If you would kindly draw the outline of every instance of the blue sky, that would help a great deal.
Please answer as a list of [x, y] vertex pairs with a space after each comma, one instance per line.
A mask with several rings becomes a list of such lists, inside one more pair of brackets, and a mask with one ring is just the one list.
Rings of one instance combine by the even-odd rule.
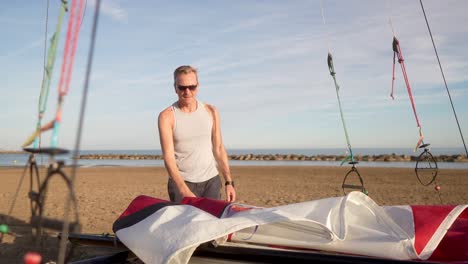
[[[215, 105], [220, 110], [224, 142], [227, 148], [347, 148], [334, 87], [326, 62], [328, 47], [333, 52], [342, 103], [351, 143], [354, 148], [384, 147], [413, 148], [419, 137], [399, 64], [396, 69], [395, 100], [390, 99], [393, 52], [391, 48], [392, 33], [389, 21], [390, 16], [401, 45], [420, 120], [426, 140], [434, 147], [463, 147], [418, 0], [374, 1], [367, 0], [323, 1], [326, 25], [322, 23], [321, 1], [145, 1], [103, 0], [82, 141], [82, 149], [160, 149], [156, 123], [158, 113], [177, 99], [172, 87], [172, 72], [178, 65], [189, 64], [199, 68], [199, 99]], [[2, 37], [0, 48], [0, 149], [18, 149], [35, 127], [42, 74], [46, 1], [2, 1], [0, 11], [0, 33]], [[463, 132], [468, 135], [468, 25], [467, 21], [468, 1], [459, 0], [441, 1], [425, 0], [424, 4]], [[59, 146], [69, 148], [74, 147], [95, 1], [88, 0], [76, 56], [70, 92], [65, 99], [62, 127], [59, 136]], [[63, 43], [67, 28], [64, 22], [44, 123], [54, 116], [57, 100], [57, 82], [63, 55]], [[59, 0], [51, 0], [49, 11], [49, 39], [54, 29], [59, 11]], [[43, 146], [50, 144], [49, 132], [43, 135]]]

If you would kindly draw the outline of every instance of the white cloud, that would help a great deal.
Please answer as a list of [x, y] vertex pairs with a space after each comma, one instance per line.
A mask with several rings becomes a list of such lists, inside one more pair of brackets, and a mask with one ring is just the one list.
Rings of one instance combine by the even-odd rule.
[[35, 49], [39, 47], [44, 44], [44, 39], [38, 39], [31, 41], [29, 44], [22, 46], [16, 49], [12, 50], [9, 51], [4, 54], [0, 54], [0, 60], [4, 60], [24, 54], [33, 49]]
[[[100, 11], [103, 14], [108, 16], [114, 20], [121, 22], [126, 22], [128, 19], [128, 14], [126, 10], [115, 0], [102, 0], [101, 2]], [[95, 1], [90, 1], [89, 0], [88, 5], [94, 8], [96, 5]]]
[[[89, 101], [87, 128], [92, 145], [99, 147], [100, 140], [110, 147], [156, 145], [154, 116], [177, 98], [172, 90], [172, 70], [180, 63], [189, 63], [199, 68], [201, 88], [199, 98], [216, 105], [222, 114], [228, 147], [249, 147], [302, 146], [307, 142], [314, 146], [345, 146], [334, 85], [326, 64], [327, 47], [326, 35], [330, 36], [329, 44], [332, 49], [343, 108], [353, 146], [398, 146], [413, 145], [415, 133], [414, 119], [400, 67], [396, 64], [395, 102], [390, 97], [393, 52], [391, 47], [392, 33], [388, 23], [388, 13], [392, 13], [395, 28], [400, 39], [419, 114], [424, 122], [425, 132], [432, 143], [455, 145], [452, 132], [438, 131], [436, 125], [440, 110], [449, 118], [449, 104], [438, 66], [418, 1], [392, 1], [391, 12], [384, 8], [384, 3], [372, 1], [327, 2], [327, 26], [322, 25], [319, 1], [265, 3], [261, 2], [220, 2], [205, 11], [203, 3], [191, 4], [167, 3], [161, 9], [153, 2], [140, 3], [126, 9], [122, 1], [103, 0], [101, 12], [110, 19], [103, 20], [93, 69]], [[451, 90], [455, 102], [462, 102], [468, 95], [467, 85], [468, 55], [466, 48], [468, 25], [463, 23], [465, 2], [455, 1], [445, 4], [427, 0], [425, 4], [450, 88], [454, 82], [457, 86]], [[15, 88], [6, 92], [11, 107], [16, 107], [14, 120], [21, 120], [29, 127], [34, 120], [36, 95], [25, 102]], [[124, 129], [118, 129], [126, 119], [144, 134], [148, 141], [132, 139]], [[19, 74], [10, 74], [0, 79], [2, 86], [18, 86]], [[2, 55], [11, 56], [39, 46], [44, 42], [39, 39], [36, 43]], [[116, 27], [110, 20], [126, 22], [130, 13], [140, 14], [124, 27]], [[28, 111], [17, 102], [32, 104], [30, 122], [24, 118]], [[76, 109], [69, 97], [65, 110], [68, 114]], [[36, 73], [38, 80], [22, 86], [28, 87], [40, 82], [41, 73]], [[466, 108], [458, 106], [460, 118], [466, 115]], [[14, 123], [6, 119], [10, 116], [2, 113], [3, 123]], [[33, 61], [27, 60], [18, 67], [23, 69]], [[112, 133], [104, 133], [105, 128], [114, 128]], [[221, 13], [229, 7], [232, 13]], [[41, 65], [39, 55], [34, 63]], [[56, 105], [52, 94], [50, 100]], [[372, 139], [379, 134], [379, 140]]]

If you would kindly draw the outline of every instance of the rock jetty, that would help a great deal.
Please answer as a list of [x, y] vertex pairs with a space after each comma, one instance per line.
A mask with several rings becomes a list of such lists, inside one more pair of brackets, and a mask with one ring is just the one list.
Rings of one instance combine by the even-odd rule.
[[[229, 160], [254, 161], [341, 161], [347, 157], [343, 155], [314, 155], [310, 156], [298, 154], [241, 154], [239, 155], [228, 155]], [[84, 154], [77, 157], [80, 159], [103, 160], [162, 160], [164, 155], [130, 154], [90, 154], [84, 155]], [[356, 155], [355, 160], [360, 161], [373, 162], [371, 161], [382, 162], [417, 162], [418, 156], [400, 155], [394, 154], [368, 155]], [[440, 155], [438, 156], [434, 156], [437, 162], [468, 162], [466, 155]]]

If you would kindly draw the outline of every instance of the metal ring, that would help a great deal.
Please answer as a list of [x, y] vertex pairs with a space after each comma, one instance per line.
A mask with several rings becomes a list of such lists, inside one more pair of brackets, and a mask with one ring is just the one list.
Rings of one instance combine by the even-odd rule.
[[[365, 189], [363, 180], [360, 174], [357, 169], [353, 166], [348, 172], [345, 176], [342, 185], [342, 189], [344, 194], [346, 195], [347, 193], [345, 190], [346, 188], [359, 190], [364, 193], [365, 193]], [[359, 180], [361, 185], [358, 185], [346, 184], [347, 177], [353, 174], [357, 176]]]
[[[436, 161], [432, 154], [427, 150], [429, 149], [425, 149], [419, 156], [417, 160], [415, 168], [415, 172], [419, 182], [424, 186], [427, 186], [431, 184], [435, 181], [438, 174], [438, 166]], [[432, 171], [432, 178], [428, 181], [423, 181], [423, 176], [422, 172], [428, 170]], [[419, 165], [424, 163], [429, 164], [429, 167], [419, 167], [421, 166]], [[434, 167], [432, 165], [433, 163]]]

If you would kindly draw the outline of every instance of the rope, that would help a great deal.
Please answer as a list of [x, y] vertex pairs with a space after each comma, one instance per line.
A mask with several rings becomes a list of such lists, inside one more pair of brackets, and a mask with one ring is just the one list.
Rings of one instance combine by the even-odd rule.
[[[43, 81], [46, 77], [46, 73], [45, 69], [46, 65], [47, 45], [48, 22], [49, 6], [49, 0], [47, 0], [46, 10], [45, 25], [44, 41], [43, 60]], [[41, 139], [40, 134], [35, 141], [35, 144], [34, 144], [36, 148], [41, 146]], [[42, 119], [42, 115], [39, 115], [39, 120], [36, 127], [36, 132], [39, 128], [40, 130], [40, 120]], [[38, 107], [39, 108], [38, 111], [40, 114], [40, 103]], [[41, 158], [42, 160], [42, 155]]]
[[[395, 72], [395, 68], [396, 52], [394, 52], [393, 61], [392, 81], [392, 87], [390, 97], [391, 95], [392, 100], [394, 100], [394, 90]], [[395, 29], [394, 28], [392, 19], [390, 16], [389, 20], [389, 24], [390, 26], [394, 37], [396, 37]]]
[[[396, 99], [394, 97], [394, 90], [395, 72], [395, 65], [396, 53], [394, 52], [393, 60], [393, 64], [392, 81], [392, 87], [390, 96], [392, 99], [392, 100]], [[393, 34], [394, 37], [396, 37], [396, 31], [394, 27], [392, 17], [390, 13], [389, 16], [389, 25]], [[388, 11], [388, 4], [389, 2], [387, 0], [386, 4], [386, 8]]]
[[389, 19], [389, 23], [394, 37], [395, 35], [396, 37], [396, 32], [393, 25], [393, 21], [391, 17]]
[[458, 119], [453, 102], [451, 96], [447, 83], [440, 60], [438, 54], [437, 50], [433, 37], [428, 21], [422, 1], [423, 0], [420, 0], [420, 4], [423, 12], [426, 23], [431, 39], [438, 62], [441, 73], [445, 86], [450, 102], [456, 121], [459, 131], [465, 150], [466, 155], [468, 158], [468, 151], [464, 138]]
[[[47, 42], [48, 24], [48, 18], [49, 2], [51, 1], [47, 0], [46, 12], [45, 23], [44, 43], [43, 58], [43, 79], [45, 78], [46, 70], [45, 72], [46, 62], [47, 46]], [[39, 110], [40, 112], [40, 109]]]
[[[340, 88], [337, 82], [336, 77], [336, 73], [334, 67], [333, 59], [330, 47], [328, 40], [328, 35], [326, 30], [326, 32], [328, 51], [327, 62], [330, 74], [332, 76], [334, 83], [338, 102], [340, 113], [342, 123], [345, 134], [347, 145], [349, 151], [349, 155], [342, 161], [340, 165], [342, 165], [349, 160], [349, 164], [352, 164], [352, 167], [345, 176], [342, 185], [343, 192], [346, 194], [345, 188], [347, 188], [352, 185], [346, 185], [345, 183], [349, 175], [353, 172], [357, 175], [361, 183], [361, 191], [367, 195], [369, 195], [367, 191], [364, 187], [363, 181], [358, 171], [354, 166], [358, 163], [354, 159], [353, 153], [348, 133], [345, 120], [344, 115], [342, 108], [341, 101], [339, 94], [339, 90]], [[326, 26], [325, 14], [322, 1], [321, 2], [321, 10], [324, 27]]]
[[[437, 185], [436, 186], [437, 193], [441, 204], [442, 204], [442, 199], [441, 195], [439, 191], [440, 187], [436, 183], [436, 178], [438, 171], [437, 162], [427, 148], [428, 144], [424, 144], [424, 137], [422, 132], [422, 128], [418, 117], [414, 100], [411, 88], [405, 66], [404, 59], [399, 41], [396, 36], [393, 26], [391, 18], [390, 19], [390, 23], [393, 35], [393, 39], [392, 46], [394, 52], [393, 61], [392, 86], [391, 98], [394, 99], [393, 93], [394, 91], [395, 71], [396, 57], [397, 57], [402, 70], [403, 75], [414, 114], [419, 132], [419, 139], [414, 149], [415, 153], [418, 147], [424, 147], [424, 152], [418, 157], [418, 161], [416, 163], [415, 172], [417, 177], [419, 181], [422, 185], [427, 186], [433, 182]], [[418, 172], [421, 168], [418, 167], [420, 161], [429, 163], [429, 169], [434, 170], [434, 171], [430, 173], [434, 173], [431, 181], [426, 184], [422, 181]], [[434, 162], [435, 168], [432, 168], [431, 162]], [[427, 155], [431, 158], [427, 161]], [[421, 160], [422, 156], [426, 160]], [[426, 168], [422, 168], [423, 170]]]
[[85, 5], [84, 3], [84, 8], [83, 12], [81, 16], [82, 18], [80, 24], [80, 28], [81, 30], [82, 23], [83, 23], [86, 12], [88, 0], [86, 0]]
[[[100, 0], [96, 0], [96, 3], [92, 30], [91, 41], [89, 50], [87, 66], [82, 98], [80, 114], [77, 136], [73, 157], [74, 157], [73, 162], [71, 176], [71, 184], [73, 187], [76, 177], [76, 170], [78, 165], [78, 161], [76, 157], [79, 157], [81, 138], [83, 125], [88, 91], [94, 52], [99, 14], [100, 4]], [[70, 206], [72, 199], [72, 194], [70, 193], [67, 200], [65, 208], [64, 224], [63, 227], [62, 236], [60, 242], [58, 261], [59, 264], [65, 263], [65, 258], [68, 238], [69, 222], [69, 216]]]
[[341, 104], [341, 102], [339, 94], [339, 86], [336, 79], [336, 73], [334, 69], [332, 54], [328, 52], [328, 56], [327, 61], [330, 73], [334, 81], [338, 102], [340, 113], [341, 118], [344, 130], [348, 148], [350, 153], [350, 155], [345, 159], [341, 162], [341, 165], [345, 163], [345, 162], [349, 160], [354, 163], [354, 158], [350, 142], [349, 137], [347, 130], [343, 112]]
[[[324, 27], [326, 27], [326, 23], [324, 9], [323, 1], [320, 1], [321, 7], [321, 11], [322, 19]], [[329, 53], [331, 53], [330, 48], [329, 40], [329, 36], [327, 31], [325, 31], [325, 35], [327, 48]]]
[[80, 0], [78, 12], [76, 10], [77, 0], [73, 0], [71, 8], [68, 26], [63, 60], [61, 69], [61, 73], [59, 83], [59, 101], [57, 109], [55, 118], [53, 122], [52, 147], [56, 147], [58, 143], [58, 132], [60, 125], [62, 117], [62, 108], [64, 97], [68, 94], [71, 79], [72, 71], [76, 49], [79, 33], [81, 22], [81, 16], [84, 4], [84, 0]]
[[[393, 68], [394, 69], [395, 67], [395, 58], [397, 57], [402, 70], [403, 75], [412, 107], [413, 111], [419, 131], [419, 139], [417, 145], [416, 143], [415, 151], [423, 142], [424, 137], [422, 133], [422, 130], [420, 122], [418, 117], [414, 100], [406, 69], [403, 56], [399, 42], [399, 40], [394, 36], [392, 45], [394, 53]], [[393, 99], [393, 90], [395, 75], [395, 70], [394, 70], [393, 70], [392, 87], [392, 93], [391, 95]]]
[[[58, 20], [55, 31], [51, 39], [51, 44], [49, 47], [47, 59], [47, 65], [45, 65], [39, 100], [38, 107], [38, 120], [36, 126], [36, 130], [34, 134], [29, 137], [23, 145], [23, 147], [27, 146], [34, 142], [34, 148], [39, 148], [39, 137], [41, 130], [41, 123], [46, 107], [47, 100], [50, 88], [50, 84], [54, 65], [56, 56], [57, 47], [64, 15], [67, 9], [66, 1], [62, 0]], [[46, 37], [47, 39], [48, 8], [49, 4], [47, 4], [46, 27]]]
[[[348, 161], [355, 162], [347, 130], [343, 112], [339, 95], [339, 86], [336, 79], [336, 73], [334, 68], [333, 59], [330, 48], [327, 31], [326, 32], [326, 38], [328, 50], [328, 53], [327, 62], [330, 74], [332, 77], [334, 81], [337, 97], [339, 106], [340, 114], [344, 130], [348, 148], [350, 155], [341, 162], [341, 165]], [[326, 22], [323, 1], [321, 1], [321, 9], [322, 19], [324, 26], [325, 28], [326, 26]]]

